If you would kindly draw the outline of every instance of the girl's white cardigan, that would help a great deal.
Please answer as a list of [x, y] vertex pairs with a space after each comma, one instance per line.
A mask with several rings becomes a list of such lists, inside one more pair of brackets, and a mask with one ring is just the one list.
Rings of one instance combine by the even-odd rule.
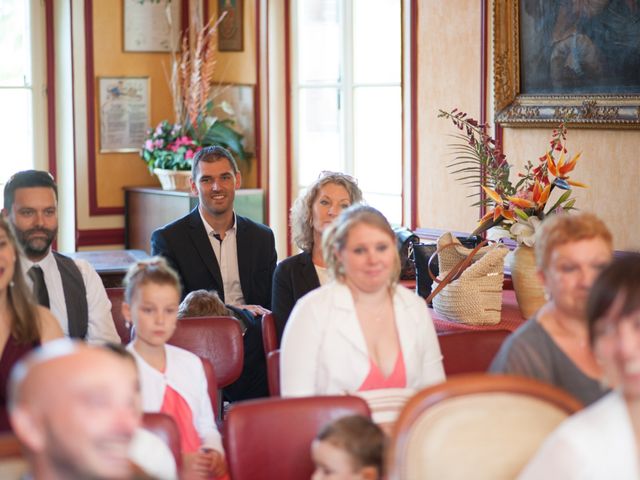
[[166, 386], [168, 385], [184, 398], [191, 410], [195, 427], [202, 441], [202, 446], [224, 453], [220, 434], [215, 423], [214, 416], [208, 392], [208, 386], [203, 366], [199, 357], [188, 351], [171, 345], [165, 345], [166, 361], [166, 368], [164, 374], [149, 365], [134, 349], [132, 343], [126, 346], [136, 360], [140, 377], [143, 412], [159, 412], [163, 402]]

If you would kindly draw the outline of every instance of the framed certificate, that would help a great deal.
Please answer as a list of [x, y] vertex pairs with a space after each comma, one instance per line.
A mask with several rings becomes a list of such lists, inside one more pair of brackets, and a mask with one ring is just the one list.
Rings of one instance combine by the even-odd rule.
[[146, 138], [146, 131], [150, 123], [149, 84], [149, 77], [98, 77], [99, 102], [100, 138], [100, 152], [135, 152], [140, 150]]
[[168, 52], [175, 51], [179, 48], [181, 19], [181, 0], [162, 0], [156, 1], [124, 0], [123, 14], [124, 18], [124, 52]]

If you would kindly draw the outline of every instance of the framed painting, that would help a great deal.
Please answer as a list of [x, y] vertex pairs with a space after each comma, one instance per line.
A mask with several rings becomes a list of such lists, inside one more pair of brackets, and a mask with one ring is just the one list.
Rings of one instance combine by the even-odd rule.
[[243, 51], [243, 0], [218, 0], [218, 11], [220, 16], [225, 15], [218, 27], [218, 51]]
[[504, 126], [521, 127], [544, 126], [566, 120], [570, 125], [595, 128], [640, 128], [640, 1], [600, 0], [591, 2], [520, 0], [495, 0], [493, 13], [494, 37], [494, 51], [493, 56], [495, 121]]
[[256, 121], [255, 114], [255, 89], [253, 85], [230, 84], [221, 84], [213, 87], [210, 97], [216, 107], [215, 116], [222, 120], [229, 119], [233, 119], [234, 123], [234, 129], [238, 132], [243, 135], [243, 146], [247, 152], [255, 152], [255, 125]]

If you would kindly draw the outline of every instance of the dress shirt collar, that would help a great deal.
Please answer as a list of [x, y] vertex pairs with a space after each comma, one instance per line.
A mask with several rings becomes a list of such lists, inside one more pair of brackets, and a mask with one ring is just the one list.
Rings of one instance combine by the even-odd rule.
[[43, 271], [47, 270], [51, 268], [57, 268], [56, 261], [51, 249], [50, 248], [46, 256], [42, 259], [37, 262], [32, 261], [27, 257], [23, 254], [20, 255], [20, 259], [22, 271], [26, 275], [30, 268], [34, 265], [39, 265]]
[[[198, 207], [198, 212], [201, 218], [207, 234], [210, 238], [213, 235], [218, 234], [221, 232], [216, 232], [206, 220], [201, 211]], [[237, 228], [237, 221], [236, 216], [234, 211], [233, 218], [233, 223], [231, 227], [225, 231], [225, 235], [227, 232], [231, 232], [235, 233]]]

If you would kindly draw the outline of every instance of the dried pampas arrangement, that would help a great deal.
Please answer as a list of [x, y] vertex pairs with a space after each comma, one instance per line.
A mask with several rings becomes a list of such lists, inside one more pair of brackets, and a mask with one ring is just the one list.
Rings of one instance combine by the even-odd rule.
[[190, 45], [188, 34], [183, 35], [179, 58], [174, 54], [170, 83], [172, 91], [176, 121], [182, 125], [197, 126], [211, 109], [209, 97], [213, 75], [217, 61], [216, 55], [217, 39], [215, 33], [226, 12], [217, 20], [213, 18], [197, 32], [195, 39], [195, 45]]

